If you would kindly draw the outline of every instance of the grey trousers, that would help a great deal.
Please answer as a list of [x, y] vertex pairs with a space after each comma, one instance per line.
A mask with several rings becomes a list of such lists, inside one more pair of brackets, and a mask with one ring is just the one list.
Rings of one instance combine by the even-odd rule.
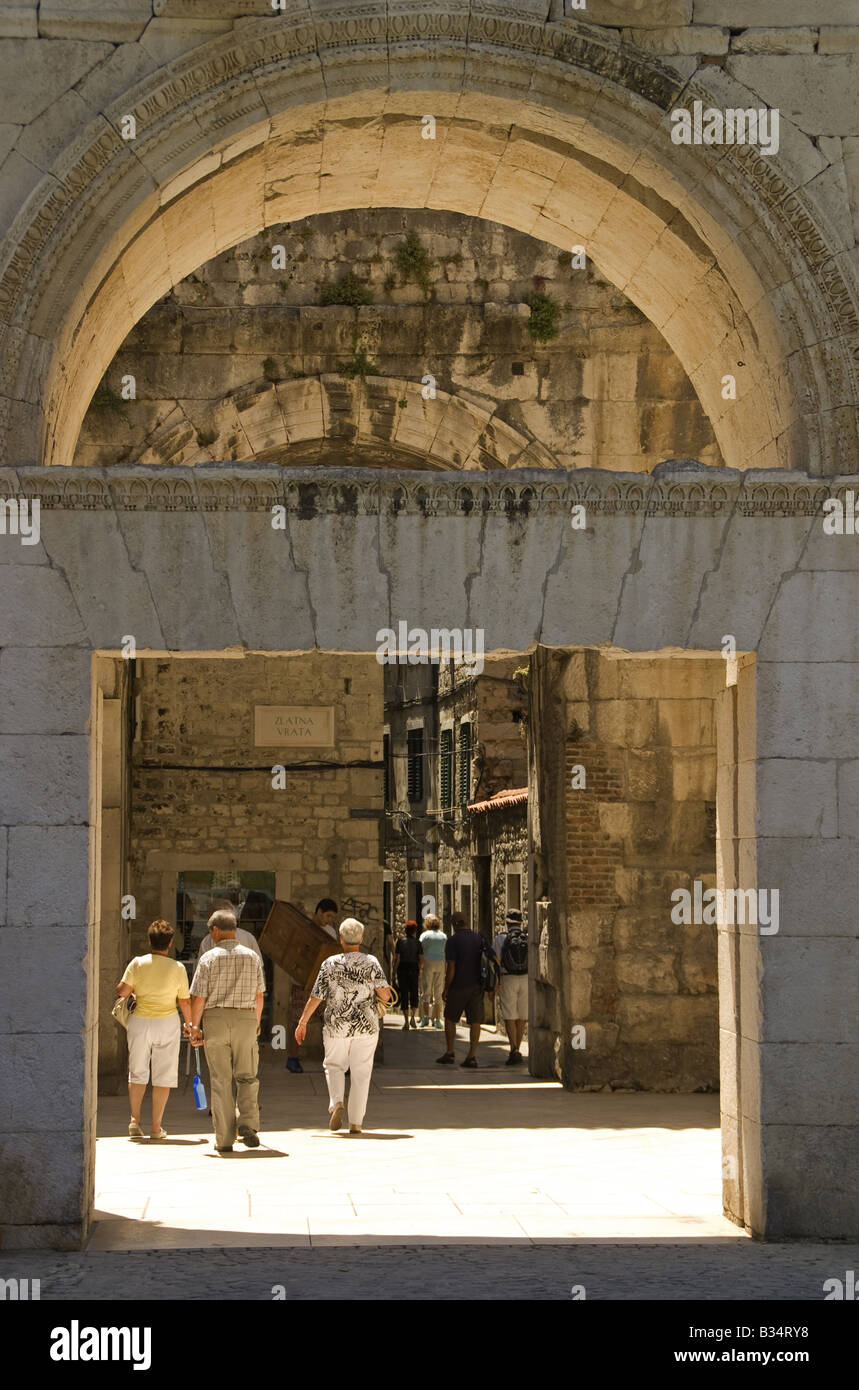
[[237, 1126], [246, 1125], [256, 1131], [259, 1127], [258, 1091], [258, 1052], [256, 1015], [254, 1009], [234, 1009], [214, 1008], [204, 1010], [202, 1023], [205, 1038], [204, 1047], [210, 1073], [211, 1104], [216, 1147], [223, 1148], [233, 1145], [237, 1136]]

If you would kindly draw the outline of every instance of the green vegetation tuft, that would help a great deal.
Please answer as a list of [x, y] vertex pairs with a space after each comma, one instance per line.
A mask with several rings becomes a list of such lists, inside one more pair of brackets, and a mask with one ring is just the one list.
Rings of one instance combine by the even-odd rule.
[[352, 381], [357, 376], [363, 381], [370, 375], [380, 375], [379, 366], [368, 357], [364, 348], [354, 349], [351, 358], [344, 362], [337, 362], [337, 370], [340, 375]]
[[433, 262], [427, 249], [422, 243], [416, 233], [410, 231], [395, 249], [395, 259], [403, 283], [414, 282], [420, 286], [426, 299], [431, 297], [431, 283], [430, 272]]
[[530, 334], [533, 340], [537, 342], [546, 342], [556, 337], [558, 333], [558, 321], [560, 314], [560, 308], [554, 300], [542, 292], [535, 292], [528, 295], [525, 300], [531, 311], [528, 325]]
[[352, 271], [335, 283], [327, 282], [320, 286], [320, 301], [322, 305], [340, 305], [359, 306], [373, 304], [373, 295], [366, 282], [358, 278]]

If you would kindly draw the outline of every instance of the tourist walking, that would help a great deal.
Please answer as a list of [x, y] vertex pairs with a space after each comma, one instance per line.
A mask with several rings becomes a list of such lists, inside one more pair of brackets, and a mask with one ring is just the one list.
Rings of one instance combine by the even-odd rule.
[[419, 938], [423, 953], [423, 965], [420, 976], [421, 1015], [420, 1028], [431, 1026], [439, 1031], [442, 1027], [441, 1018], [445, 977], [445, 952], [447, 937], [437, 916], [427, 915], [423, 920], [424, 929]]
[[[335, 900], [325, 897], [318, 902], [311, 920], [336, 942], [338, 938], [337, 930], [334, 924], [338, 913], [338, 906]], [[303, 1073], [303, 1068], [298, 1055], [298, 1048], [294, 1035], [287, 1027], [287, 1056], [285, 1064], [286, 1070], [292, 1073]], [[306, 990], [293, 981], [291, 985], [289, 1014], [290, 1020], [295, 1018], [307, 1003], [308, 997]]]
[[338, 928], [343, 952], [323, 960], [312, 991], [294, 1033], [298, 1046], [304, 1043], [307, 1022], [321, 1003], [325, 1005], [323, 1020], [324, 1068], [329, 1094], [329, 1130], [336, 1131], [343, 1127], [345, 1111], [345, 1074], [350, 1071], [350, 1091], [348, 1101], [349, 1133], [359, 1135], [362, 1131], [380, 1023], [375, 1000], [389, 1001], [391, 993], [379, 960], [361, 950], [365, 928], [356, 918], [346, 918]]
[[128, 1019], [127, 1033], [129, 1054], [128, 1082], [130, 1109], [129, 1138], [142, 1139], [141, 1114], [143, 1098], [151, 1075], [152, 1097], [152, 1115], [150, 1139], [163, 1141], [167, 1136], [161, 1123], [170, 1091], [178, 1085], [178, 1064], [181, 1036], [177, 1005], [188, 1024], [191, 1018], [188, 978], [184, 964], [167, 956], [174, 938], [174, 926], [160, 919], [151, 923], [148, 929], [149, 953], [132, 959], [116, 988], [118, 997], [135, 996], [136, 1004]]
[[417, 921], [410, 920], [405, 923], [405, 936], [398, 939], [395, 946], [395, 962], [397, 973], [397, 985], [399, 1000], [404, 1016], [404, 1030], [417, 1027], [416, 1011], [419, 1005], [419, 989], [421, 968], [423, 963], [423, 949], [418, 937]]
[[521, 910], [511, 909], [506, 914], [504, 931], [497, 934], [493, 944], [493, 949], [500, 966], [500, 1006], [510, 1046], [510, 1053], [506, 1065], [516, 1065], [524, 1060], [520, 1051], [528, 1015], [528, 937], [523, 927]]
[[265, 991], [264, 973], [259, 955], [236, 940], [236, 920], [233, 913], [223, 910], [213, 913], [207, 925], [215, 944], [212, 949], [200, 958], [191, 985], [191, 1024], [185, 1028], [193, 1047], [203, 1045], [210, 1073], [212, 1114], [216, 1149], [221, 1153], [231, 1152], [237, 1137], [249, 1148], [259, 1147], [258, 1064], [258, 1035]]
[[[457, 911], [451, 918], [452, 932], [445, 949], [446, 969], [444, 1018], [445, 1022], [446, 1052], [435, 1060], [442, 1064], [453, 1064], [455, 1060], [456, 1027], [463, 1014], [469, 1027], [469, 1049], [462, 1067], [477, 1068], [476, 1051], [479, 1040], [483, 1013], [484, 989], [482, 979], [482, 964], [485, 950], [490, 963], [496, 961], [490, 947], [486, 946], [480, 933], [468, 929], [463, 915]], [[492, 987], [487, 992], [494, 998], [494, 991]]]

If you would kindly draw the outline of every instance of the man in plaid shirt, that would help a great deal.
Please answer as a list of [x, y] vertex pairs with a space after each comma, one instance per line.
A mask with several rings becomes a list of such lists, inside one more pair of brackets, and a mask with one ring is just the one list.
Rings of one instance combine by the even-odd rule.
[[[214, 912], [207, 924], [215, 946], [200, 957], [191, 985], [191, 1021], [185, 1032], [194, 1046], [204, 1045], [211, 1080], [211, 1103], [216, 1146], [219, 1153], [231, 1152], [237, 1133], [247, 1147], [259, 1147], [258, 1068], [258, 1035], [265, 990], [263, 967], [259, 955], [236, 940], [236, 919], [233, 913], [225, 910]], [[205, 1042], [199, 1025], [202, 1017], [205, 1022]]]

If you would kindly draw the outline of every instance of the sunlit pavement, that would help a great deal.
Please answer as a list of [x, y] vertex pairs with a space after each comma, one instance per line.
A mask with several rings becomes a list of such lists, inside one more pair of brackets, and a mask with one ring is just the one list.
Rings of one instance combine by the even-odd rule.
[[[505, 1064], [506, 1044], [485, 1029], [476, 1071], [435, 1064], [443, 1036], [431, 1030], [404, 1033], [396, 1014], [385, 1029], [385, 1063], [376, 1067], [363, 1134], [329, 1133], [325, 1082], [318, 1064], [298, 1076], [285, 1072], [283, 1054], [264, 1049], [260, 1149], [215, 1153], [207, 1115], [194, 1110], [183, 1045], [181, 1086], [165, 1112], [166, 1142], [128, 1141], [125, 1097], [100, 1098], [95, 1228], [86, 1253], [6, 1256], [19, 1273], [43, 1278], [42, 1297], [204, 1297], [216, 1286], [223, 1297], [265, 1299], [281, 1284], [289, 1297], [377, 1298], [381, 1279], [389, 1298], [499, 1297], [499, 1281], [521, 1287], [517, 1297], [569, 1298], [572, 1284], [585, 1285], [588, 1298], [820, 1298], [823, 1280], [854, 1266], [859, 1254], [841, 1245], [764, 1246], [750, 1240], [721, 1214], [717, 1097], [571, 1093]], [[466, 1055], [463, 1030], [458, 1061]]]

